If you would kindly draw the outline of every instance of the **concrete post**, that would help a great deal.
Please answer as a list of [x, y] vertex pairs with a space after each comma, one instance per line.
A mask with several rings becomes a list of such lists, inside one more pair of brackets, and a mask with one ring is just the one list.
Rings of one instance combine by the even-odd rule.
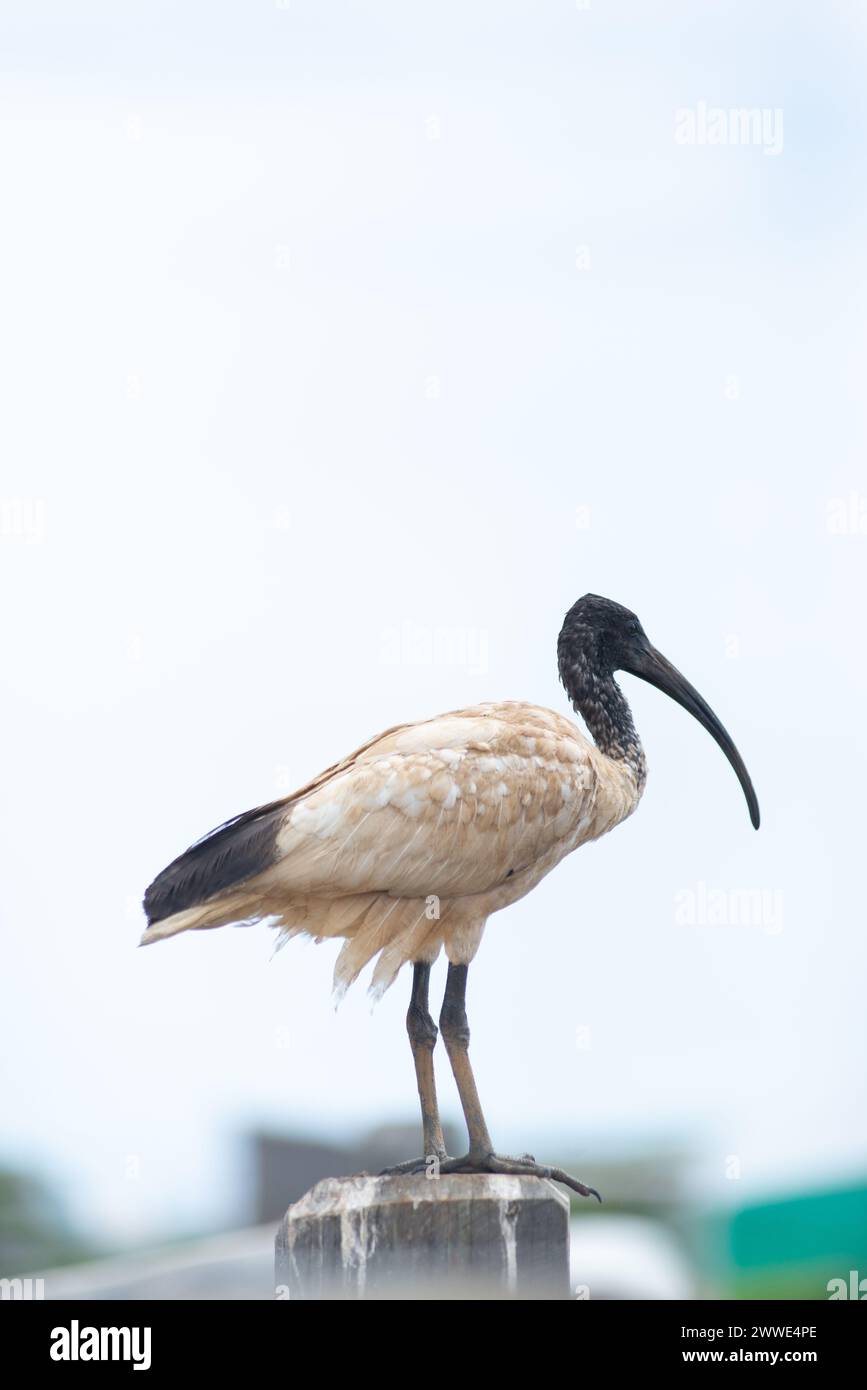
[[569, 1201], [552, 1183], [533, 1178], [498, 1175], [468, 1175], [376, 1177], [366, 1175], [322, 1180], [288, 1210], [275, 1241], [277, 1298], [301, 1299], [524, 1298], [567, 1298], [569, 1294]]

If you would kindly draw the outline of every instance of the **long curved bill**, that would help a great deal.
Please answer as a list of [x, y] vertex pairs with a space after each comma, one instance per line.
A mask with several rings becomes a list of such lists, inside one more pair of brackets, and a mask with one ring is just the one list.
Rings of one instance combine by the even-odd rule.
[[690, 713], [711, 735], [723, 752], [736, 773], [746, 799], [752, 824], [755, 829], [759, 829], [760, 813], [756, 794], [744, 762], [728, 732], [703, 698], [678, 670], [659, 652], [648, 643], [641, 655], [635, 655], [624, 669], [660, 689]]

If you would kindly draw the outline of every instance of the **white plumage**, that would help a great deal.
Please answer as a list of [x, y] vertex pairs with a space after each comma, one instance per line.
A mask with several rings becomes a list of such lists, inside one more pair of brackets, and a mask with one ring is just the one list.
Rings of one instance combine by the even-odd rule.
[[488, 916], [522, 897], [573, 848], [608, 831], [636, 809], [643, 784], [642, 770], [631, 762], [611, 760], [593, 746], [573, 722], [550, 710], [520, 702], [488, 703], [384, 732], [284, 802], [275, 828], [276, 860], [245, 881], [153, 924], [143, 935], [143, 945], [185, 930], [266, 919], [286, 939], [301, 932], [318, 939], [346, 937], [335, 971], [335, 988], [340, 994], [378, 954], [372, 987], [378, 993], [388, 987], [405, 961], [434, 960], [443, 946], [450, 961], [467, 964], [475, 955]]

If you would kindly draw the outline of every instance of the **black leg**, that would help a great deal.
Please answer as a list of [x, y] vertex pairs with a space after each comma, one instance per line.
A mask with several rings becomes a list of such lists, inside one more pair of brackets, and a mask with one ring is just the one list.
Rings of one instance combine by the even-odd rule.
[[423, 1127], [423, 1149], [425, 1157], [435, 1156], [441, 1160], [445, 1155], [445, 1147], [438, 1109], [433, 1061], [433, 1053], [439, 1032], [429, 1012], [428, 994], [431, 965], [426, 962], [415, 962], [414, 967], [412, 993], [406, 1021], [416, 1072]]
[[492, 1145], [482, 1110], [468, 1052], [470, 1033], [466, 1012], [465, 1001], [468, 966], [449, 964], [446, 989], [440, 1016], [440, 1026], [455, 1079], [468, 1130], [470, 1147], [468, 1157], [473, 1162], [482, 1162], [492, 1154]]
[[439, 1033], [429, 1011], [429, 984], [431, 965], [427, 962], [415, 962], [413, 969], [413, 981], [411, 998], [406, 1018], [406, 1024], [414, 1061], [422, 1116], [423, 1136], [423, 1157], [405, 1162], [385, 1170], [385, 1174], [392, 1175], [422, 1171], [433, 1158], [439, 1163], [447, 1157], [438, 1109], [433, 1061], [433, 1052]]
[[468, 966], [450, 964], [440, 1020], [440, 1026], [457, 1086], [468, 1130], [469, 1151], [464, 1158], [446, 1160], [440, 1166], [440, 1173], [469, 1172], [484, 1172], [534, 1176], [561, 1182], [583, 1196], [595, 1196], [600, 1200], [598, 1192], [559, 1169], [536, 1163], [530, 1154], [516, 1160], [494, 1154], [468, 1055], [470, 1035], [466, 1012], [465, 1000]]

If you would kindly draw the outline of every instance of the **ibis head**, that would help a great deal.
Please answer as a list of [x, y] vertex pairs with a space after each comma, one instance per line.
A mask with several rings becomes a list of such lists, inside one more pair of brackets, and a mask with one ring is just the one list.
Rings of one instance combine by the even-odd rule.
[[577, 601], [566, 615], [558, 643], [558, 654], [561, 677], [570, 694], [593, 687], [599, 688], [610, 682], [615, 672], [623, 671], [638, 677], [657, 687], [690, 713], [714, 739], [735, 771], [746, 799], [752, 824], [758, 830], [760, 819], [758, 801], [747, 769], [733, 741], [718, 717], [691, 683], [651, 644], [637, 616], [625, 607], [600, 596], [588, 594]]

